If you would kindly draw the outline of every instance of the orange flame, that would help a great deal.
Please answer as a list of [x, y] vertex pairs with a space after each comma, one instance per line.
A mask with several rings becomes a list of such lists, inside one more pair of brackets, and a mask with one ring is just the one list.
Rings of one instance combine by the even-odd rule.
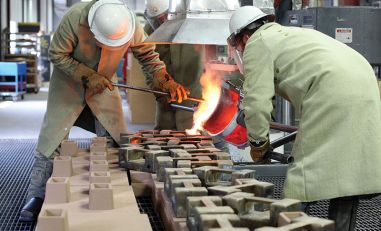
[[190, 135], [194, 135], [198, 134], [198, 130], [203, 128], [202, 127], [203, 122], [209, 118], [215, 109], [218, 103], [220, 94], [221, 94], [221, 89], [219, 83], [219, 79], [213, 77], [212, 72], [207, 70], [201, 77], [200, 80], [201, 85], [203, 86], [202, 97], [205, 101], [199, 105], [198, 110], [194, 114], [194, 125], [192, 129], [187, 129], [186, 132]]

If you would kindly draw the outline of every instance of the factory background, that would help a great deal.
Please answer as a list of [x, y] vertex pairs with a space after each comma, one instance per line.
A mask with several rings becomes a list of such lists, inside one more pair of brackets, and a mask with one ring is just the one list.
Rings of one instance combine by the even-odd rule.
[[[4, 206], [1, 208], [0, 230], [35, 230], [36, 223], [22, 223], [17, 220], [20, 210], [25, 202], [25, 196], [29, 181], [29, 177], [34, 158], [33, 154], [46, 110], [49, 86], [54, 65], [48, 59], [48, 50], [55, 31], [69, 8], [80, 0], [0, 0], [1, 53], [0, 68], [0, 120], [1, 190], [1, 199]], [[290, 0], [277, 1], [267, 0], [242, 0], [238, 1], [241, 6], [252, 5], [260, 7], [265, 13], [272, 13], [276, 15], [276, 22], [285, 26], [294, 26], [317, 30], [346, 44], [364, 56], [373, 68], [376, 80], [381, 80], [381, 1], [371, 0]], [[156, 102], [153, 94], [119, 88], [124, 116], [128, 132], [137, 133], [142, 130], [152, 130], [155, 124]], [[141, 214], [147, 214], [152, 230], [169, 230], [163, 215], [155, 210], [150, 193], [143, 188], [145, 175], [136, 174], [135, 193], [139, 194], [137, 201]], [[147, 88], [140, 65], [129, 49], [120, 63], [117, 72], [118, 83]], [[364, 202], [358, 215], [357, 230], [380, 230], [381, 209], [380, 198], [375, 200]], [[271, 115], [274, 123], [294, 127], [298, 126], [300, 117], [290, 103], [277, 96], [273, 100], [274, 109]], [[277, 189], [275, 199], [281, 199], [280, 191], [288, 165], [276, 162], [271, 170], [258, 167], [251, 168], [259, 172], [259, 179], [273, 183]], [[69, 140], [77, 140], [78, 149], [89, 149], [96, 135], [73, 125], [69, 134]], [[250, 166], [250, 147], [242, 148], [229, 144], [231, 159], [238, 170], [247, 168], [238, 165], [241, 162]], [[144, 16], [145, 0], [119, 0], [130, 8], [137, 16], [142, 25], [147, 23]], [[26, 65], [25, 77], [15, 81], [8, 73], [7, 62], [20, 62]], [[228, 58], [228, 45], [218, 44], [211, 49], [214, 62], [224, 63]], [[222, 78], [239, 87], [244, 78], [239, 72], [221, 71]], [[326, 218], [327, 201], [322, 201], [310, 211], [312, 216]], [[270, 129], [270, 139], [275, 140], [291, 134], [292, 131], [285, 129]], [[293, 141], [274, 149], [279, 153], [289, 155], [292, 149]], [[223, 87], [233, 89], [232, 85], [224, 82]], [[19, 169], [13, 170], [13, 165], [19, 165]], [[12, 178], [11, 174], [17, 174], [17, 178]], [[149, 222], [143, 218], [141, 222]]]

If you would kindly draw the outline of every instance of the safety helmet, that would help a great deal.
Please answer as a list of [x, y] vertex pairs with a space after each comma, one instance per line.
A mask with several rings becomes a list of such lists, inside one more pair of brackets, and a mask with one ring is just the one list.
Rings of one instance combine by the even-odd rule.
[[124, 4], [117, 0], [99, 0], [92, 6], [89, 12], [88, 21], [91, 30], [97, 40], [102, 44], [107, 46], [114, 47], [121, 46], [127, 43], [132, 37], [134, 33], [135, 29], [135, 20], [133, 12]]
[[145, 0], [146, 9], [144, 13], [145, 17], [155, 31], [162, 23], [164, 23], [167, 19], [167, 18], [169, 7], [169, 0]]
[[242, 63], [243, 55], [243, 51], [238, 49], [239, 45], [238, 41], [236, 41], [236, 36], [242, 32], [245, 28], [252, 29], [256, 29], [262, 25], [266, 22], [273, 22], [275, 19], [275, 15], [271, 14], [266, 14], [256, 7], [252, 6], [245, 6], [236, 10], [231, 17], [229, 23], [229, 30], [231, 34], [228, 38], [227, 41], [233, 56], [241, 73], [243, 74], [243, 67]]

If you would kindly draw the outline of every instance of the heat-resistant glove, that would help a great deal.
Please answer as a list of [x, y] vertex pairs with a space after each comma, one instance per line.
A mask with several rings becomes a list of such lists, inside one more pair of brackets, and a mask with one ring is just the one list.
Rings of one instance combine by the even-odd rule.
[[187, 99], [187, 94], [189, 94], [190, 93], [188, 89], [180, 84], [179, 84], [173, 80], [173, 78], [169, 76], [169, 75], [165, 69], [161, 69], [155, 74], [154, 79], [154, 85], [155, 87], [160, 89], [165, 92], [169, 92], [171, 96], [171, 98], [170, 102], [173, 101], [177, 101], [180, 103], [184, 100], [182, 99]]
[[[174, 111], [175, 109], [170, 106], [169, 103], [170, 99], [169, 96], [162, 95], [158, 94], [154, 94], [155, 98], [156, 96], [156, 100], [159, 104], [159, 107], [165, 111]], [[161, 91], [161, 89], [157, 88], [155, 88], [152, 90]]]
[[114, 88], [109, 79], [99, 74], [90, 68], [89, 68], [83, 64], [80, 64], [75, 71], [74, 76], [75, 77], [73, 77], [75, 81], [86, 85], [93, 93], [94, 94], [100, 94], [107, 88], [112, 91]]
[[266, 153], [269, 149], [269, 139], [267, 139], [266, 142], [265, 142], [259, 146], [250, 142], [251, 149], [250, 152], [251, 157], [255, 163], [260, 164], [264, 164], [269, 162], [269, 159], [265, 158], [263, 158]]
[[160, 108], [164, 110], [165, 111], [175, 111], [175, 109], [170, 106], [169, 101], [170, 100], [169, 97], [165, 96], [161, 96], [163, 95], [156, 97], [156, 100], [159, 104]]

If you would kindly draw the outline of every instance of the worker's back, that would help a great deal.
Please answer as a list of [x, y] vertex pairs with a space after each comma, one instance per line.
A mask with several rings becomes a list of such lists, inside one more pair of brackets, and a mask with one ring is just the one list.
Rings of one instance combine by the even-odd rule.
[[260, 28], [251, 36], [246, 45], [244, 54], [245, 82], [245, 108], [252, 121], [245, 121], [248, 128], [249, 135], [256, 136], [261, 127], [256, 124], [266, 124], [268, 119], [256, 115], [266, 114], [260, 109], [267, 106], [271, 94], [275, 92], [292, 103], [301, 115], [297, 136], [292, 153], [295, 159], [294, 164], [289, 166], [284, 189], [284, 197], [299, 199], [303, 201], [312, 201], [346, 196], [377, 193], [381, 192], [381, 185], [377, 184], [371, 180], [381, 177], [381, 171], [379, 167], [381, 160], [381, 143], [379, 139], [381, 132], [380, 110], [381, 104], [375, 75], [369, 63], [358, 53], [344, 44], [315, 30], [280, 26], [275, 23], [269, 23]]
[[[273, 59], [275, 69], [274, 70], [276, 93], [289, 100], [295, 105], [296, 109], [302, 109], [300, 103], [303, 97], [308, 97], [308, 92], [317, 92], [322, 86], [321, 81], [340, 92], [336, 97], [361, 97], [361, 91], [370, 91], [378, 94], [375, 76], [373, 70], [368, 62], [356, 51], [344, 44], [324, 34], [314, 30], [294, 27], [287, 27], [281, 26], [275, 23], [269, 23], [267, 28], [259, 32], [261, 36], [270, 52]], [[329, 97], [331, 92], [323, 91], [318, 93], [322, 97]], [[292, 89], [288, 90], [290, 86]]]

